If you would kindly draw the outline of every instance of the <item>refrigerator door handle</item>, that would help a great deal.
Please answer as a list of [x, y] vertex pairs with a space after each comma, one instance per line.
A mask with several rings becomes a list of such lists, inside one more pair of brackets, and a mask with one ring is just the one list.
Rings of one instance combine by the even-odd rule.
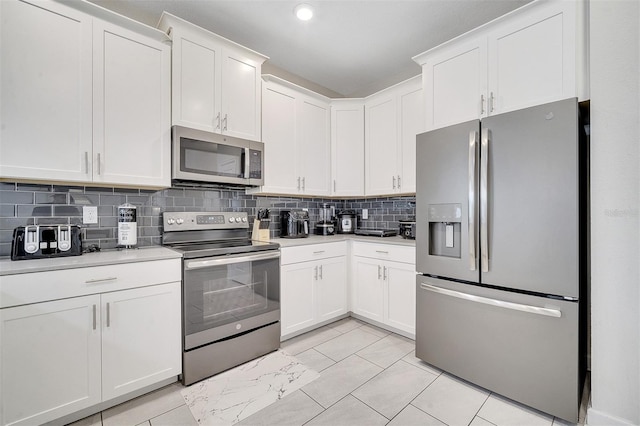
[[481, 267], [482, 272], [489, 272], [488, 241], [488, 153], [491, 134], [490, 129], [482, 128], [481, 150], [480, 157], [481, 158], [480, 189], [480, 237]]
[[478, 137], [478, 131], [473, 131], [469, 133], [469, 157], [468, 180], [468, 223], [469, 245], [469, 267], [471, 271], [477, 270], [476, 253], [476, 242], [475, 238], [476, 234], [475, 223], [476, 189], [476, 145]]
[[492, 299], [452, 290], [446, 289], [429, 284], [421, 283], [421, 289], [456, 298], [506, 309], [515, 310], [528, 313], [558, 318], [562, 316], [562, 312], [556, 309], [545, 308]]

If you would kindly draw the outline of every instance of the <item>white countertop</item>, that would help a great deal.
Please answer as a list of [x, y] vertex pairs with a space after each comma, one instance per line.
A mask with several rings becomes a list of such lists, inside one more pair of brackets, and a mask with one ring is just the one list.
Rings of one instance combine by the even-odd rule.
[[343, 241], [354, 241], [384, 244], [390, 244], [415, 247], [415, 240], [405, 239], [399, 236], [387, 237], [363, 236], [352, 234], [339, 234], [331, 236], [327, 236], [311, 235], [305, 238], [275, 238], [270, 241], [280, 244], [281, 248], [300, 246]]
[[110, 250], [85, 254], [78, 256], [73, 256], [43, 259], [23, 260], [13, 261], [9, 259], [4, 259], [0, 260], [0, 276], [37, 272], [42, 272], [65, 269], [79, 268], [136, 262], [140, 262], [176, 258], [181, 258], [181, 254], [171, 249], [159, 246], [150, 246], [132, 249]]

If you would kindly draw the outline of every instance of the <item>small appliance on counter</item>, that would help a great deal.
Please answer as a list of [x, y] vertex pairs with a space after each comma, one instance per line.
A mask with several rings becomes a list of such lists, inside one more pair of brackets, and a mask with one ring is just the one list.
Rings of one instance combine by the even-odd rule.
[[358, 229], [353, 232], [357, 235], [366, 236], [387, 237], [398, 236], [398, 231], [394, 229]]
[[82, 255], [82, 250], [81, 229], [76, 225], [48, 225], [44, 226], [36, 225], [29, 225], [15, 228], [13, 232], [11, 251], [11, 260], [20, 260], [72, 256]]
[[315, 227], [315, 234], [327, 236], [328, 235], [334, 235], [336, 226], [335, 221], [335, 208], [324, 202], [320, 211], [319, 221]]
[[341, 210], [337, 215], [338, 228], [337, 232], [340, 234], [353, 234], [357, 227], [357, 213], [353, 210]]
[[408, 239], [415, 239], [416, 233], [416, 224], [415, 219], [408, 219], [406, 220], [399, 220], [399, 233], [403, 238]]
[[281, 213], [281, 232], [280, 236], [284, 238], [304, 238], [309, 236], [309, 215], [308, 211], [300, 210], [283, 210]]

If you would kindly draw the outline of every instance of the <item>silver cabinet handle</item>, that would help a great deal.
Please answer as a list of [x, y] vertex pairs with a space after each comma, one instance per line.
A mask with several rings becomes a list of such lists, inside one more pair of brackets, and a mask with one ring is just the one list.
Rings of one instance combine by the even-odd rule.
[[388, 275], [388, 269], [385, 265], [383, 268], [383, 280], [385, 280], [386, 282]]
[[425, 283], [420, 283], [421, 289], [444, 295], [469, 301], [507, 309], [520, 311], [540, 315], [560, 318], [562, 315], [561, 311], [555, 309], [538, 307], [499, 300], [478, 296], [452, 290], [446, 289]]
[[301, 188], [301, 177], [298, 177], [297, 180], [297, 189], [300, 190]]
[[117, 277], [108, 277], [104, 278], [94, 279], [87, 280], [86, 279], [85, 284], [93, 284], [111, 281], [114, 281], [118, 279]]
[[476, 151], [478, 132], [476, 131], [471, 131], [469, 135], [469, 154], [468, 177], [468, 222], [469, 244], [469, 267], [471, 271], [475, 271], [477, 268], [476, 255], [475, 251], [476, 243], [475, 237], [476, 233], [475, 223], [476, 189]]
[[109, 327], [110, 327], [110, 303], [107, 303], [106, 306], [106, 326]]
[[401, 189], [401, 177], [399, 174], [397, 177], [397, 185], [398, 189]]
[[93, 306], [93, 330], [96, 330], [97, 326], [97, 307], [95, 303]]
[[90, 170], [89, 169], [89, 155], [88, 151], [85, 151], [85, 169], [87, 174], [89, 174]]
[[193, 260], [185, 261], [184, 264], [185, 270], [190, 270], [227, 265], [231, 264], [263, 260], [276, 259], [280, 257], [280, 252], [276, 251], [275, 253], [268, 253], [248, 255], [230, 256], [224, 256], [209, 258], [202, 260]]
[[101, 173], [101, 153], [98, 153], [97, 156], [97, 174], [100, 175]]
[[314, 269], [314, 280], [318, 280], [318, 266], [315, 266]]
[[323, 267], [321, 264], [319, 267], [319, 277], [322, 281], [323, 277]]
[[493, 92], [490, 92], [489, 103], [489, 112], [493, 112], [494, 110], [494, 96]]
[[321, 254], [325, 252], [325, 250], [322, 250], [318, 251], [314, 251], [313, 254]]
[[382, 277], [381, 271], [381, 267], [382, 266], [378, 265], [378, 279], [381, 279]]
[[226, 113], [223, 120], [223, 129], [221, 130], [226, 131], [227, 131], [228, 122], [228, 118]]
[[393, 185], [393, 189], [396, 189], [396, 178], [394, 175], [392, 178], [393, 182], [392, 187]]
[[480, 193], [480, 236], [481, 268], [482, 272], [489, 272], [488, 241], [488, 159], [489, 143], [491, 135], [489, 129], [485, 128], [482, 130], [481, 151], [480, 156], [481, 160]]
[[219, 111], [216, 118], [217, 122], [216, 129], [220, 129], [221, 127], [221, 115]]
[[481, 104], [480, 102], [481, 109], [480, 113], [482, 116], [485, 112], [485, 106], [484, 108], [485, 99], [483, 94], [481, 94]]
[[334, 178], [333, 183], [333, 191], [335, 194], [336, 190], [336, 181]]
[[390, 252], [381, 250], [376, 250], [376, 253], [384, 254], [388, 254]]
[[307, 179], [304, 177], [302, 177], [302, 189], [304, 192], [306, 185], [305, 181]]

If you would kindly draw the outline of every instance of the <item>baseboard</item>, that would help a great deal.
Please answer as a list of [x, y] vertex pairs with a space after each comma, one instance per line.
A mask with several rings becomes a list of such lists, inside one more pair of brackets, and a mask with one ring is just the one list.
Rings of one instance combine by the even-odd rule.
[[633, 426], [637, 424], [629, 420], [620, 418], [604, 412], [595, 409], [590, 406], [587, 411], [587, 415], [585, 425], [592, 426]]

